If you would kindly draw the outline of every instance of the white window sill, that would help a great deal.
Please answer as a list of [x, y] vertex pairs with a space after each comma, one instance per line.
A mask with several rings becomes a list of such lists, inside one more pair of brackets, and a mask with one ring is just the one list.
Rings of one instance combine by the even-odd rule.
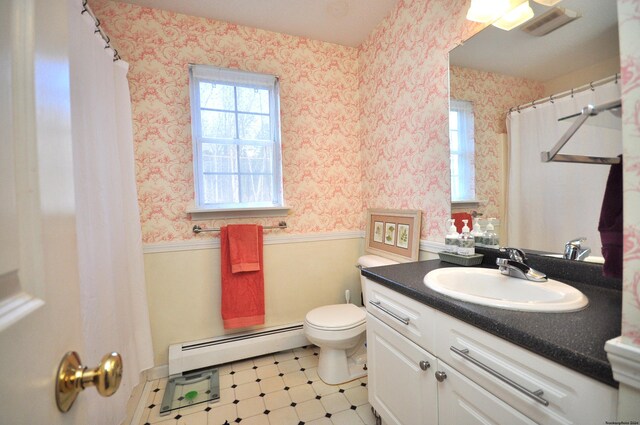
[[462, 201], [452, 201], [451, 204], [452, 208], [457, 209], [473, 208], [477, 208], [482, 204], [486, 202], [487, 201], [477, 200], [464, 200]]
[[236, 208], [214, 209], [209, 209], [189, 208], [186, 212], [191, 215], [191, 220], [196, 221], [214, 219], [243, 218], [279, 217], [287, 217], [290, 208], [286, 207], [256, 207], [254, 208]]

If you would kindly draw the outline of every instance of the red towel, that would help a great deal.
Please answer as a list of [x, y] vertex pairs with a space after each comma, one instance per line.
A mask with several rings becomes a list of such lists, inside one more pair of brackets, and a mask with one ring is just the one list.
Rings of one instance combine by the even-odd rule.
[[229, 250], [231, 269], [232, 273], [244, 272], [261, 270], [260, 258], [262, 247], [262, 242], [259, 243], [258, 234], [262, 235], [262, 228], [258, 229], [258, 225], [228, 225]]
[[[231, 259], [231, 238], [232, 228], [241, 225], [222, 227], [220, 232], [221, 246], [222, 307], [221, 306], [224, 329], [232, 329], [264, 324], [264, 285], [263, 262], [263, 226], [255, 226], [257, 239], [256, 243], [258, 256], [258, 270], [233, 273]], [[249, 249], [254, 249], [253, 243]]]

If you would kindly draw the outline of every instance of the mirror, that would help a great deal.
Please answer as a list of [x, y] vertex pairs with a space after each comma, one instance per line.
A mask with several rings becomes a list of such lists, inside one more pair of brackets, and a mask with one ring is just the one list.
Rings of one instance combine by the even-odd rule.
[[[615, 75], [620, 69], [616, 0], [563, 0], [551, 8], [531, 1], [535, 15], [533, 19], [510, 31], [504, 31], [490, 25], [450, 52], [450, 100], [465, 100], [473, 102], [475, 154], [474, 158], [476, 203], [452, 204], [452, 213], [478, 211], [483, 218], [496, 217], [503, 223], [506, 219], [507, 152], [506, 117], [509, 109], [535, 101]], [[543, 36], [535, 36], [521, 30], [539, 16], [557, 7], [579, 13], [580, 17]], [[592, 247], [594, 255], [599, 255], [600, 239], [596, 229], [590, 228], [570, 237], [590, 235], [587, 245]], [[555, 243], [552, 248], [541, 246], [517, 246], [525, 249], [549, 252], [561, 252], [564, 245]], [[587, 207], [599, 216], [602, 198], [597, 195]], [[590, 196], [588, 187], [575, 187], [585, 198]], [[500, 245], [508, 245], [509, 241], [500, 228]], [[603, 187], [609, 167], [600, 165], [586, 165], [586, 167], [605, 167], [598, 170], [605, 173]], [[567, 208], [560, 201], [559, 205], [545, 205], [545, 208]], [[530, 160], [540, 162], [539, 154]], [[568, 164], [567, 170], [576, 164]]]

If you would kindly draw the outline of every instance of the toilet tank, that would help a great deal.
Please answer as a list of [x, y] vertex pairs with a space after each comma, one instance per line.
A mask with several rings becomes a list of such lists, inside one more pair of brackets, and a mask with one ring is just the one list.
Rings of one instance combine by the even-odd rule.
[[[399, 264], [398, 262], [390, 259], [375, 255], [365, 255], [358, 258], [358, 267], [365, 268], [383, 266], [388, 265]], [[361, 281], [361, 289], [363, 296], [363, 305], [366, 306], [366, 299], [364, 299], [366, 291], [365, 290], [365, 277], [361, 275], [360, 277]]]

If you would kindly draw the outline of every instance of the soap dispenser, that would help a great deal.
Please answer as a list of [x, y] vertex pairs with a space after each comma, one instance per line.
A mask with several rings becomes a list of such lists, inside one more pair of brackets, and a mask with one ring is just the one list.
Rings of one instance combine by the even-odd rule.
[[465, 256], [471, 256], [475, 254], [475, 245], [474, 236], [470, 232], [468, 225], [468, 220], [462, 220], [464, 224], [462, 231], [459, 237], [459, 241], [458, 254]]
[[445, 238], [445, 251], [452, 253], [457, 253], [459, 241], [458, 240], [459, 235], [456, 228], [454, 219], [447, 219], [447, 226], [449, 226], [448, 232]]
[[493, 222], [496, 218], [489, 218], [485, 233], [483, 238], [485, 246], [492, 248], [499, 248], [499, 242], [498, 237], [494, 230]]
[[470, 234], [474, 237], [476, 247], [477, 246], [484, 246], [484, 234], [482, 230], [481, 226], [479, 222], [479, 217], [475, 217], [474, 219], [473, 217], [473, 229]]

